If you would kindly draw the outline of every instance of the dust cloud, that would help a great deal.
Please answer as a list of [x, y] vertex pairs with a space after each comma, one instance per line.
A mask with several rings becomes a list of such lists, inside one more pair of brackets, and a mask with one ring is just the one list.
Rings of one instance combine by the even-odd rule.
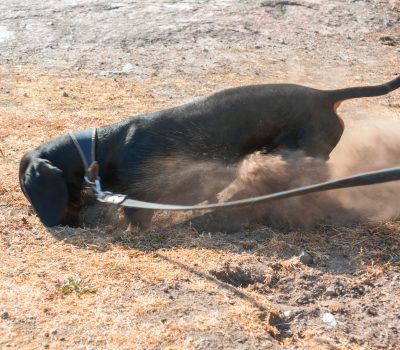
[[[352, 127], [346, 129], [339, 144], [331, 154], [330, 160], [326, 163], [319, 160], [306, 157], [299, 151], [276, 155], [256, 153], [251, 155], [241, 163], [238, 169], [237, 178], [219, 194], [219, 200], [223, 201], [265, 194], [347, 176], [360, 172], [378, 170], [384, 168], [398, 166], [400, 157], [400, 121], [396, 120], [376, 121], [367, 120], [353, 123]], [[230, 209], [223, 214], [230, 217], [238, 222], [247, 223], [257, 222], [282, 228], [311, 227], [317, 223], [340, 224], [346, 224], [361, 220], [384, 220], [396, 218], [400, 215], [399, 195], [400, 191], [400, 181], [383, 184], [322, 192], [277, 201], [266, 204], [260, 204], [245, 208]]]

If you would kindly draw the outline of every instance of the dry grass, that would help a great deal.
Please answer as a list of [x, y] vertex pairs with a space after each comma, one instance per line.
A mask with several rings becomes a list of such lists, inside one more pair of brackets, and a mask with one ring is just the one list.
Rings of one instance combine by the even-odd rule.
[[[399, 293], [398, 262], [400, 246], [399, 222], [365, 223], [349, 227], [320, 226], [314, 230], [284, 233], [265, 227], [253, 227], [248, 231], [231, 235], [196, 231], [189, 225], [177, 223], [170, 227], [154, 229], [135, 238], [111, 227], [47, 230], [39, 223], [19, 189], [17, 173], [19, 159], [25, 151], [53, 136], [72, 130], [115, 122], [130, 115], [174, 105], [171, 99], [158, 100], [150, 90], [155, 81], [134, 82], [123, 78], [99, 78], [89, 75], [42, 71], [32, 68], [10, 70], [0, 69], [0, 166], [2, 177], [0, 188], [0, 299], [0, 348], [163, 348], [167, 349], [293, 347], [320, 349], [359, 349], [396, 346], [399, 334], [388, 328], [396, 322]], [[228, 269], [260, 274], [266, 279], [245, 286], [234, 286], [215, 277], [211, 271]], [[188, 94], [205, 95], [224, 79], [231, 85], [235, 85], [238, 78], [214, 76], [207, 86], [176, 81], [176, 88]], [[80, 286], [95, 288], [97, 293], [61, 293], [69, 275], [81, 279]], [[331, 312], [337, 317], [339, 326], [331, 328], [322, 323], [321, 312]], [[332, 299], [325, 296], [326, 286], [336, 286], [342, 283], [345, 293]], [[302, 249], [312, 253], [316, 263], [311, 267], [303, 265], [298, 257]], [[168, 222], [169, 214], [159, 214], [158, 222]], [[374, 315], [365, 305], [378, 308], [378, 315]], [[301, 302], [306, 293], [311, 293], [309, 302]], [[290, 311], [292, 316], [285, 318], [284, 311]]]

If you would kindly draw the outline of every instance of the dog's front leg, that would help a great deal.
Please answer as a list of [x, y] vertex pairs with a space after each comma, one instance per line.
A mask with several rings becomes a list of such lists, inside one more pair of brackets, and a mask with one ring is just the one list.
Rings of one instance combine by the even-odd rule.
[[128, 225], [127, 230], [128, 231], [133, 233], [141, 231], [146, 230], [150, 227], [152, 218], [155, 211], [146, 209], [128, 208], [120, 208], [120, 218], [122, 222], [126, 225]]

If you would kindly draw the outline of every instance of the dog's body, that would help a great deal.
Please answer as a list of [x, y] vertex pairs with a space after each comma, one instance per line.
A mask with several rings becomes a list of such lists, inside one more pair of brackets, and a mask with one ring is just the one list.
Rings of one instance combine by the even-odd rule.
[[[343, 122], [336, 113], [337, 104], [346, 99], [382, 95], [400, 87], [400, 76], [384, 85], [327, 91], [318, 90], [296, 85], [282, 84], [246, 86], [222, 91], [200, 100], [186, 105], [132, 118], [113, 125], [97, 128], [96, 157], [100, 167], [100, 175], [104, 188], [116, 191], [122, 191], [133, 198], [148, 201], [158, 201], [159, 191], [148, 186], [141, 186], [141, 182], [162, 174], [163, 170], [153, 166], [158, 160], [179, 154], [197, 160], [215, 160], [228, 164], [235, 163], [254, 151], [274, 152], [283, 149], [301, 149], [309, 156], [328, 159], [330, 153], [339, 141], [344, 128]], [[79, 211], [82, 205], [81, 193], [85, 171], [79, 152], [68, 134], [50, 140], [22, 157], [20, 168], [20, 186], [45, 225], [52, 226], [60, 224], [75, 226], [79, 223]], [[150, 222], [152, 213], [127, 209], [126, 213], [131, 224], [146, 227]]]

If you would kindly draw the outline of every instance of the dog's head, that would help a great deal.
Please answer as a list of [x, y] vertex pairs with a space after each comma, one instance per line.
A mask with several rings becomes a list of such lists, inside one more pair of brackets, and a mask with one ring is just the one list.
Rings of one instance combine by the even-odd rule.
[[72, 205], [64, 173], [61, 169], [54, 165], [47, 159], [40, 158], [35, 152], [28, 152], [22, 159], [20, 163], [19, 178], [21, 188], [25, 196], [29, 200], [38, 216], [45, 226], [49, 226], [64, 225], [77, 226], [79, 218], [79, 210], [76, 205]]

